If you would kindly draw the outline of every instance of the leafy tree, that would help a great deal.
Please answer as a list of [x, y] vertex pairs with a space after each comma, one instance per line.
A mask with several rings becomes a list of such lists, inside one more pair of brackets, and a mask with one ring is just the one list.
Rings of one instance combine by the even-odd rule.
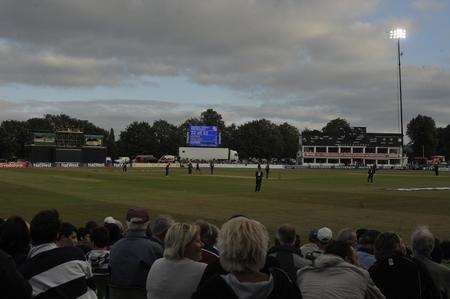
[[341, 118], [337, 118], [328, 122], [325, 127], [322, 128], [322, 132], [327, 135], [333, 136], [346, 135], [351, 130], [350, 123], [346, 120]]
[[153, 123], [152, 128], [153, 133], [154, 137], [155, 149], [154, 156], [159, 157], [166, 154], [177, 155], [178, 147], [178, 134], [177, 127], [171, 124], [164, 120], [158, 120]]
[[16, 158], [26, 158], [27, 154], [25, 146], [30, 140], [30, 136], [26, 121], [7, 120], [2, 122], [0, 126], [0, 153], [3, 158], [11, 159]]
[[437, 135], [438, 143], [436, 151], [437, 154], [442, 155], [446, 157], [446, 161], [450, 159], [450, 125], [448, 125], [444, 128], [438, 128], [437, 131]]
[[130, 157], [134, 157], [140, 154], [153, 154], [155, 150], [154, 135], [151, 126], [146, 122], [138, 122], [134, 121], [125, 130], [120, 133], [120, 139], [119, 144], [122, 154]]
[[45, 118], [32, 118], [27, 120], [27, 125], [30, 131], [54, 131], [54, 128], [50, 120]]
[[407, 128], [407, 134], [411, 140], [410, 144], [411, 146], [413, 156], [422, 156], [422, 152], [426, 157], [428, 157], [434, 154], [436, 147], [438, 143], [436, 126], [433, 118], [425, 116], [419, 114], [408, 123]]
[[109, 132], [109, 133], [105, 139], [104, 145], [106, 146], [107, 150], [107, 155], [113, 159], [116, 159], [118, 156], [118, 148], [117, 144], [115, 140], [115, 133], [113, 128], [111, 128]]
[[324, 132], [314, 129], [312, 130], [308, 128], [304, 128], [301, 133], [302, 134], [306, 133], [307, 134], [320, 134]]
[[204, 111], [201, 114], [200, 120], [202, 124], [212, 126], [217, 126], [219, 130], [219, 132], [223, 132], [223, 131], [225, 127], [224, 121], [222, 119], [222, 115], [212, 109], [208, 109]]
[[237, 126], [234, 124], [229, 125], [231, 126], [226, 126], [221, 133], [222, 145], [224, 147], [230, 148], [235, 150], [237, 148], [238, 144], [237, 140], [238, 136], [237, 137], [238, 130]]
[[238, 128], [236, 136], [237, 136], [237, 150], [241, 158], [264, 158], [269, 159], [275, 157], [280, 159], [283, 148], [283, 140], [277, 125], [265, 119], [261, 119], [245, 123]]
[[106, 137], [108, 134], [108, 132], [101, 128], [96, 126], [90, 122], [86, 120], [80, 120], [69, 116], [64, 114], [54, 115], [46, 114], [44, 118], [50, 123], [52, 128], [57, 131], [59, 130], [63, 131], [68, 130], [78, 130], [86, 134], [97, 134], [102, 135]]
[[283, 141], [283, 147], [282, 145], [283, 150], [282, 155], [283, 158], [296, 158], [299, 148], [299, 141], [300, 135], [299, 130], [295, 127], [285, 122], [279, 126], [279, 130]]

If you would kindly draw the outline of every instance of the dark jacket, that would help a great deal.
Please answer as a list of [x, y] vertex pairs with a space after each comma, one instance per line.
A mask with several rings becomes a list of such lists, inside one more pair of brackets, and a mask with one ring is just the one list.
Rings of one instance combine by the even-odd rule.
[[268, 250], [268, 255], [273, 257], [277, 260], [279, 264], [281, 269], [285, 271], [290, 277], [292, 281], [297, 281], [297, 271], [303, 267], [308, 266], [312, 264], [310, 260], [304, 259], [301, 255], [301, 251], [293, 246], [279, 245], [273, 247]]
[[427, 270], [413, 259], [405, 256], [395, 256], [376, 262], [369, 270], [370, 276], [376, 285], [388, 299], [438, 299], [442, 297]]
[[32, 290], [30, 285], [16, 269], [15, 264], [11, 256], [8, 255], [1, 250], [0, 251], [0, 295], [2, 298], [15, 299], [26, 299], [31, 298], [31, 294]]
[[126, 237], [116, 242], [112, 247], [110, 251], [111, 284], [123, 287], [134, 287], [145, 288], [146, 281], [149, 270], [155, 260], [162, 257], [163, 251], [162, 247], [158, 244], [148, 239], [144, 231], [129, 231]]
[[214, 263], [219, 261], [219, 253], [217, 249], [212, 246], [205, 244], [201, 251], [202, 258], [201, 258], [200, 262], [208, 264]]
[[415, 262], [416, 261], [423, 267], [427, 270], [437, 287], [443, 298], [450, 298], [450, 269], [440, 264], [434, 262], [430, 259], [426, 257], [419, 256], [415, 258]]
[[[238, 299], [238, 297], [232, 289], [220, 275], [215, 275], [203, 285], [199, 287], [197, 291], [193, 294], [192, 299], [208, 299], [212, 298], [217, 299]], [[296, 284], [292, 282], [287, 274], [280, 269], [272, 268], [269, 271], [273, 278], [273, 289], [267, 298], [260, 298], [263, 299], [293, 299], [302, 298], [301, 294]]]

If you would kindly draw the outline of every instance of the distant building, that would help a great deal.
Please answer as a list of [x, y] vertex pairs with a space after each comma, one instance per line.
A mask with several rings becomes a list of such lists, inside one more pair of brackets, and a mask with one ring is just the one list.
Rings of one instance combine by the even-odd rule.
[[353, 127], [349, 132], [343, 133], [337, 136], [329, 136], [317, 131], [306, 132], [302, 133], [300, 144], [299, 161], [302, 165], [321, 166], [363, 166], [376, 164], [385, 167], [395, 166], [396, 167], [401, 166], [402, 156], [402, 145], [401, 134], [389, 133], [366, 133], [366, 127]]

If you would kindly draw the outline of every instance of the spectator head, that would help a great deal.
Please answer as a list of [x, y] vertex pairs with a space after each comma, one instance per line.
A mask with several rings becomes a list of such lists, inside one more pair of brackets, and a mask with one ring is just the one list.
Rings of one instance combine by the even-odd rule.
[[368, 229], [362, 228], [358, 229], [357, 228], [356, 232], [358, 243], [359, 245], [359, 241], [362, 236], [368, 231]]
[[30, 231], [31, 239], [34, 246], [40, 245], [46, 243], [56, 242], [61, 224], [59, 217], [59, 213], [55, 210], [44, 210], [35, 215], [31, 222]]
[[241, 214], [235, 214], [231, 216], [227, 219], [230, 220], [231, 220], [231, 219], [240, 217], [249, 218], [245, 215]]
[[114, 223], [105, 223], [104, 227], [108, 230], [109, 238], [109, 244], [107, 245], [111, 246], [116, 242], [122, 238], [122, 233], [118, 225]]
[[109, 216], [104, 219], [104, 224], [110, 223], [114, 223], [115, 225], [116, 221], [112, 216]]
[[321, 227], [317, 232], [317, 236], [318, 246], [323, 250], [328, 243], [333, 240], [333, 234], [331, 230], [327, 227]]
[[263, 267], [265, 262], [269, 239], [267, 230], [262, 224], [255, 220], [242, 217], [238, 217], [230, 220], [223, 225], [219, 233], [218, 241], [218, 245], [220, 253], [220, 262], [223, 268], [229, 272], [259, 272]]
[[218, 228], [214, 225], [203, 220], [198, 220], [194, 223], [200, 227], [200, 234], [202, 242], [210, 246], [214, 246], [216, 244], [218, 235]]
[[116, 224], [119, 229], [121, 234], [123, 233], [124, 229], [123, 225], [120, 221], [116, 219], [111, 216], [109, 216], [104, 219], [104, 224]]
[[345, 228], [345, 229], [340, 230], [336, 238], [336, 241], [340, 241], [347, 242], [353, 247], [356, 247], [357, 243], [357, 235], [355, 231], [353, 229], [349, 228]]
[[102, 249], [107, 247], [109, 242], [108, 237], [109, 233], [107, 228], [103, 227], [97, 227], [92, 230], [92, 232], [91, 239], [95, 249]]
[[404, 254], [404, 249], [402, 246], [402, 242], [400, 238], [397, 234], [389, 232], [385, 232], [380, 234], [377, 238], [374, 245], [374, 254], [377, 260], [380, 261], [385, 259], [391, 257]]
[[14, 216], [7, 219], [3, 226], [0, 236], [0, 248], [10, 255], [21, 254], [27, 254], [30, 248], [30, 234], [29, 229], [26, 223], [22, 218], [17, 216]]
[[129, 209], [126, 215], [126, 218], [128, 230], [135, 231], [146, 231], [149, 221], [149, 217], [147, 209], [141, 208], [131, 208], [133, 209]]
[[281, 226], [277, 229], [277, 231], [276, 236], [279, 241], [280, 245], [290, 246], [294, 246], [294, 245], [296, 241], [296, 231], [294, 226], [290, 224], [285, 224]]
[[379, 231], [375, 230], [367, 230], [364, 234], [359, 237], [358, 241], [360, 248], [362, 248], [366, 251], [371, 254], [373, 254], [375, 241], [380, 234], [381, 234]]
[[164, 242], [165, 237], [168, 230], [175, 222], [170, 216], [166, 215], [160, 215], [155, 218], [153, 225], [151, 227], [151, 233], [153, 237], [161, 241], [162, 242]]
[[90, 238], [92, 230], [88, 230], [88, 229], [84, 227], [79, 227], [77, 233], [78, 242], [90, 242]]
[[309, 242], [313, 243], [317, 243], [318, 242], [317, 238], [317, 234], [318, 230], [317, 229], [313, 229], [309, 232], [308, 237]]
[[411, 238], [411, 243], [414, 256], [421, 256], [429, 258], [434, 248], [435, 243], [435, 239], [433, 235], [428, 228], [424, 226], [420, 226], [412, 233]]
[[88, 221], [85, 225], [85, 227], [88, 231], [90, 235], [91, 234], [94, 228], [98, 227], [98, 225], [96, 221], [92, 220]]
[[170, 260], [178, 260], [184, 258], [188, 258], [192, 260], [199, 261], [201, 258], [201, 250], [204, 244], [201, 242], [199, 228], [198, 226], [185, 223], [174, 223], [169, 229], [166, 234], [164, 242], [165, 246], [164, 253], [164, 257]]
[[60, 247], [71, 246], [76, 246], [78, 243], [77, 234], [77, 230], [75, 226], [69, 223], [65, 222], [64, 221], [61, 225], [58, 236], [58, 244]]
[[340, 257], [346, 261], [352, 264], [357, 264], [357, 259], [356, 254], [353, 248], [349, 242], [345, 241], [330, 241], [325, 248], [325, 253], [335, 255]]

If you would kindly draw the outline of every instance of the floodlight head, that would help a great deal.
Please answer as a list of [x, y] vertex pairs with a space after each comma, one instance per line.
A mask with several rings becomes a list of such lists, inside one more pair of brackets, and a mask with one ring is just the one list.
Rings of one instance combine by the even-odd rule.
[[390, 38], [393, 39], [402, 39], [406, 38], [406, 30], [401, 28], [397, 28], [390, 31]]

